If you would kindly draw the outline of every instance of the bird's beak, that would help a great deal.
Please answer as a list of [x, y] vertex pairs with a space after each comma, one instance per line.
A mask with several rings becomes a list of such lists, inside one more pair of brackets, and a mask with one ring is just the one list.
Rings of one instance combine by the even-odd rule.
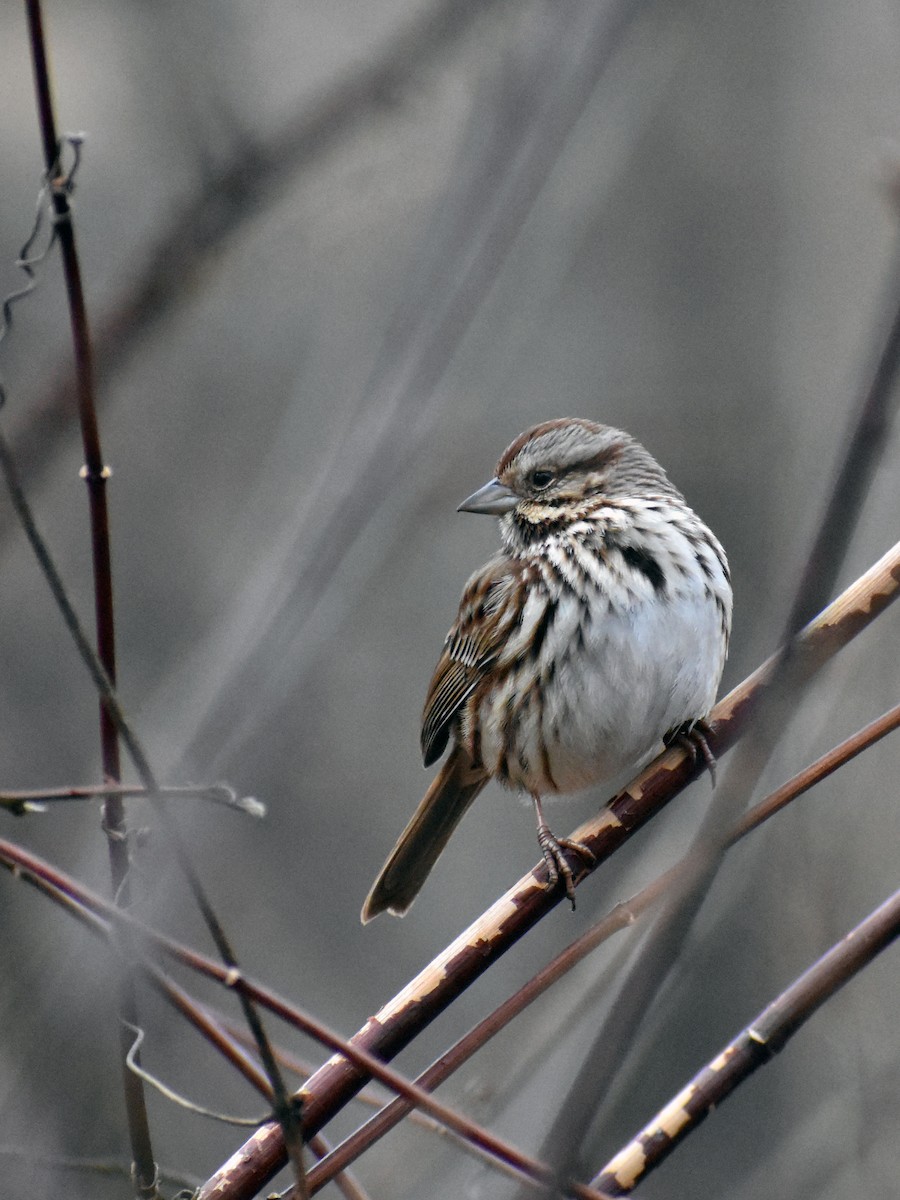
[[517, 504], [520, 498], [511, 490], [499, 482], [497, 478], [493, 478], [459, 505], [457, 511], [499, 516], [512, 510]]

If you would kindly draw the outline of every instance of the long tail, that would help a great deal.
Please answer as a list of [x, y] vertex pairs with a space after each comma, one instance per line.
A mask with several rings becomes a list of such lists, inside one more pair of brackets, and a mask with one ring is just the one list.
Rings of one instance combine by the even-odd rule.
[[401, 917], [407, 912], [459, 822], [487, 781], [487, 777], [483, 772], [474, 770], [466, 753], [457, 745], [444, 763], [397, 842], [375, 881], [362, 909], [361, 919], [364, 924], [385, 910]]

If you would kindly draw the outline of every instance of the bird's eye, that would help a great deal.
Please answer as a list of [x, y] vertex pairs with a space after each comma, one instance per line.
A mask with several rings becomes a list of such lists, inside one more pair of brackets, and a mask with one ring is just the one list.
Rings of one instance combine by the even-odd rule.
[[539, 490], [543, 490], [551, 484], [554, 478], [554, 474], [551, 470], [539, 469], [532, 472], [530, 476], [530, 482], [533, 487]]

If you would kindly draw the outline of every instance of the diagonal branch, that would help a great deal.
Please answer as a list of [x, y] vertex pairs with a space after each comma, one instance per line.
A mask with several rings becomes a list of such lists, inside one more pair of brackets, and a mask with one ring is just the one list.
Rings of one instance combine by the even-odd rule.
[[754, 1071], [771, 1060], [814, 1013], [900, 935], [900, 892], [896, 892], [821, 958], [779, 996], [727, 1046], [609, 1162], [595, 1178], [593, 1184], [616, 1196], [626, 1195], [672, 1152], [698, 1125]]

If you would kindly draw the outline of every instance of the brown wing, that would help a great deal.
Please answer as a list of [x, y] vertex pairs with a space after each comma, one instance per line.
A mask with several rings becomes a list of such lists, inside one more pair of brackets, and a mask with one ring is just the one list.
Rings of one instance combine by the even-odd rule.
[[507, 602], [519, 582], [524, 566], [520, 561], [499, 555], [473, 575], [464, 589], [456, 622], [449, 632], [431, 682], [423, 713], [421, 740], [424, 762], [427, 767], [438, 759], [446, 747], [453, 719], [488, 671], [515, 621], [516, 606]]

